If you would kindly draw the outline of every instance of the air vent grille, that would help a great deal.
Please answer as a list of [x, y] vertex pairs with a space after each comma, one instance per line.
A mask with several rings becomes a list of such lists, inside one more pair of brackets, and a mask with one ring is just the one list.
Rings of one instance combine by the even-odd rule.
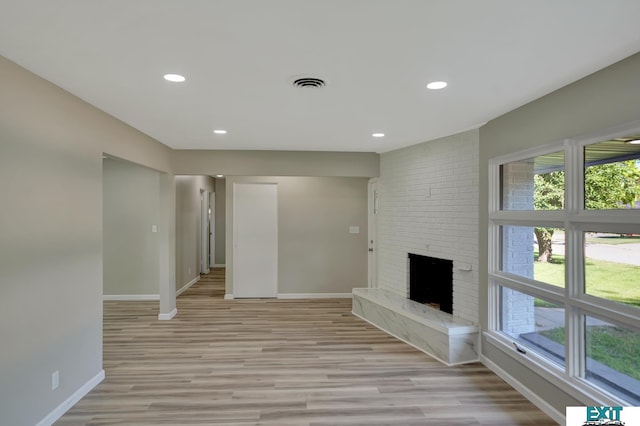
[[302, 78], [298, 78], [293, 81], [293, 86], [301, 88], [321, 88], [326, 85], [325, 81], [321, 79], [312, 77], [304, 77]]

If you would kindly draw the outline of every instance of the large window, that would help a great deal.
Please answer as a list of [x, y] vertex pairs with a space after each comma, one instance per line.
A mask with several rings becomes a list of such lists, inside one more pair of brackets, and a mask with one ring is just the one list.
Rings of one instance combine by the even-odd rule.
[[597, 140], [571, 141], [552, 147], [496, 159], [491, 164], [489, 230], [490, 334], [517, 358], [524, 357], [569, 386], [599, 398], [604, 402], [640, 406], [640, 135], [638, 131]]

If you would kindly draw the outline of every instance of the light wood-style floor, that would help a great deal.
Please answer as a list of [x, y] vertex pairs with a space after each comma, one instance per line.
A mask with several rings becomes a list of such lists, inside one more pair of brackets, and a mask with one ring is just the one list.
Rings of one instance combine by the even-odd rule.
[[104, 365], [107, 378], [58, 421], [56, 425], [366, 425], [556, 425], [553, 421], [481, 364], [447, 367], [351, 315], [351, 300], [224, 300], [224, 269], [215, 269], [177, 299], [178, 314], [172, 321], [157, 321], [158, 302], [104, 302]]

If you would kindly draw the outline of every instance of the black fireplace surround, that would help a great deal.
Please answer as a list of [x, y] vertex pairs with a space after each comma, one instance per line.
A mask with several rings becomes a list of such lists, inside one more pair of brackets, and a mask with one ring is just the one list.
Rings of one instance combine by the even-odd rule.
[[409, 253], [409, 298], [419, 303], [434, 305], [439, 305], [440, 310], [452, 314], [453, 310], [453, 261], [425, 256]]

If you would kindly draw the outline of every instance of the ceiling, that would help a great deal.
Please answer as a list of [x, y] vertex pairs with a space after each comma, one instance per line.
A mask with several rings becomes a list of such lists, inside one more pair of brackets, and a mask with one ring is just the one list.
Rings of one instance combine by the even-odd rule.
[[[202, 149], [356, 151], [383, 152], [478, 127], [485, 122], [615, 62], [640, 51], [640, 1], [634, 0], [281, 0], [0, 0], [0, 54], [169, 146], [178, 149]], [[292, 80], [299, 75], [325, 79], [325, 88], [293, 88]], [[162, 78], [167, 72], [185, 75], [184, 83], [170, 83]], [[434, 92], [426, 88], [427, 82], [445, 80], [448, 87]], [[226, 129], [228, 134], [215, 135], [213, 129]], [[383, 132], [386, 137], [372, 138], [373, 132]]]

